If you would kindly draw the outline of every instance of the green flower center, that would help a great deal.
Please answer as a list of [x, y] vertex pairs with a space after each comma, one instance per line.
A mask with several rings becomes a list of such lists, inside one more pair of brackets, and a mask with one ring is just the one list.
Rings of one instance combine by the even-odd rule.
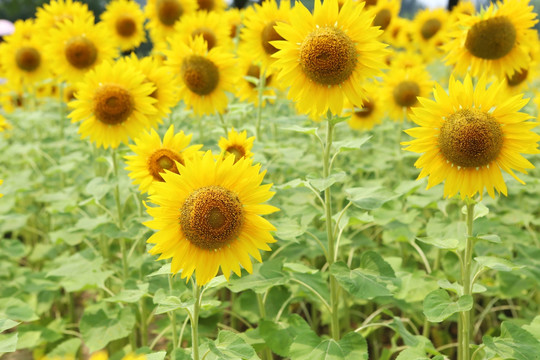
[[183, 165], [184, 163], [182, 157], [177, 153], [171, 150], [164, 148], [156, 150], [148, 159], [147, 164], [148, 171], [156, 181], [164, 182], [164, 180], [161, 175], [166, 170], [179, 174], [175, 161]]
[[500, 16], [480, 21], [469, 29], [465, 43], [465, 46], [472, 55], [483, 59], [494, 60], [502, 58], [511, 52], [516, 42], [516, 29], [508, 17], [504, 16]]
[[441, 22], [437, 19], [433, 18], [428, 20], [422, 25], [421, 30], [421, 35], [423, 39], [428, 40], [432, 38], [440, 29], [442, 26]]
[[245, 157], [246, 152], [243, 146], [239, 145], [231, 145], [226, 149], [226, 153], [228, 153], [234, 155], [235, 159], [235, 163], [242, 158]]

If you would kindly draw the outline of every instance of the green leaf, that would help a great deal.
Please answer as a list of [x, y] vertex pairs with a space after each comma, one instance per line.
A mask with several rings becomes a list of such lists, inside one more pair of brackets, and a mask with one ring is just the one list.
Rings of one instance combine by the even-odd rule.
[[337, 150], [341, 152], [346, 151], [357, 150], [361, 148], [372, 136], [364, 136], [360, 138], [349, 139], [347, 140], [336, 141], [332, 144], [335, 146]]
[[11, 329], [21, 323], [8, 319], [0, 319], [0, 333], [1, 333], [6, 330]]
[[390, 191], [379, 186], [374, 187], [359, 187], [346, 189], [345, 192], [348, 200], [361, 209], [370, 210], [376, 209], [382, 206], [385, 202], [392, 200], [397, 195]]
[[282, 269], [283, 265], [282, 260], [277, 260], [273, 260], [267, 261], [258, 267], [258, 272], [256, 268], [252, 274], [246, 275], [239, 278], [234, 278], [230, 280], [228, 287], [230, 290], [236, 293], [250, 289], [255, 292], [261, 294], [265, 292], [270, 288], [274, 286], [285, 284], [288, 279]]
[[282, 127], [283, 130], [285, 130], [297, 132], [307, 134], [316, 135], [317, 133], [318, 128], [314, 127], [303, 127], [295, 125], [287, 127]]
[[147, 275], [147, 277], [151, 277], [161, 275], [167, 275], [171, 274], [171, 263], [167, 263], [167, 264], [162, 265], [160, 269]]
[[38, 320], [39, 318], [32, 307], [26, 302], [14, 297], [10, 298], [4, 298], [0, 299], [0, 317], [29, 322], [30, 321]]
[[540, 315], [534, 318], [530, 325], [523, 325], [522, 328], [527, 331], [534, 335], [536, 339], [540, 340]]
[[460, 243], [458, 239], [444, 239], [429, 237], [417, 237], [416, 239], [422, 242], [436, 247], [441, 249], [454, 250], [458, 249]]
[[18, 334], [16, 333], [11, 333], [13, 334], [1, 335], [0, 336], [0, 354], [6, 353], [13, 352], [16, 350], [18, 339]]
[[351, 332], [344, 336], [341, 340], [337, 341], [333, 339], [328, 339], [322, 340], [313, 333], [309, 334], [304, 334], [297, 336], [291, 346], [290, 355], [291, 360], [329, 360], [368, 359], [367, 342], [359, 333]]
[[49, 233], [52, 242], [56, 244], [63, 242], [70, 246], [74, 246], [80, 244], [83, 240], [84, 232], [75, 232], [70, 230], [62, 229]]
[[441, 322], [455, 313], [470, 310], [473, 305], [473, 298], [469, 295], [464, 295], [459, 298], [457, 302], [452, 301], [446, 290], [442, 289], [438, 289], [428, 294], [423, 304], [423, 311], [425, 315], [430, 322]]
[[102, 271], [101, 268], [103, 261], [101, 257], [91, 260], [89, 260], [79, 253], [77, 253], [67, 258], [58, 261], [63, 265], [61, 265], [55, 269], [48, 272], [47, 277], [54, 276], [62, 277], [61, 284], [65, 289], [66, 291], [71, 292], [93, 287], [103, 287], [106, 279], [114, 273], [111, 271]]
[[112, 191], [113, 187], [110, 181], [108, 181], [102, 177], [94, 177], [86, 186], [85, 193], [94, 197], [98, 202], [102, 198], [108, 193]]
[[57, 357], [61, 358], [68, 357], [74, 357], [76, 354], [82, 343], [82, 341], [78, 338], [72, 338], [61, 343], [57, 346], [49, 353], [47, 354], [49, 358], [53, 358]]
[[254, 349], [248, 344], [238, 335], [230, 331], [220, 331], [215, 342], [207, 343], [212, 354], [214, 354], [220, 360], [234, 360], [243, 359], [252, 360], [259, 359]]
[[488, 234], [484, 235], [479, 235], [475, 237], [475, 238], [479, 240], [483, 240], [488, 241], [494, 243], [502, 243], [502, 242], [499, 236], [494, 234]]
[[330, 267], [330, 273], [335, 276], [340, 285], [352, 295], [360, 299], [370, 299], [380, 296], [391, 296], [392, 292], [389, 290], [389, 286], [395, 277], [395, 275], [390, 265], [383, 260], [376, 252], [368, 251], [362, 254], [360, 261], [360, 267], [351, 271], [344, 262], [337, 262]]
[[484, 336], [483, 341], [486, 347], [504, 359], [527, 360], [531, 360], [540, 359], [540, 343], [531, 333], [510, 322], [506, 321], [501, 324], [501, 335], [498, 337]]
[[277, 323], [273, 321], [261, 320], [258, 327], [260, 336], [264, 339], [265, 343], [269, 346], [272, 351], [280, 356], [285, 357], [289, 357], [289, 349], [295, 335], [294, 329], [287, 324], [280, 322]]
[[100, 306], [94, 306], [96, 307], [86, 308], [84, 313], [80, 321], [80, 331], [84, 342], [91, 352], [103, 349], [109, 342], [129, 336], [135, 324], [136, 320], [135, 315], [129, 307], [125, 307], [120, 310], [106, 311]]
[[347, 173], [343, 172], [334, 173], [326, 178], [317, 178], [307, 175], [306, 179], [312, 186], [315, 189], [321, 192], [336, 183], [341, 182], [347, 177]]
[[122, 290], [119, 294], [105, 299], [105, 301], [110, 302], [114, 302], [133, 303], [137, 302], [144, 296], [148, 293], [148, 289], [149, 283], [138, 285], [139, 289], [131, 289], [133, 290], [126, 289]]
[[496, 257], [488, 256], [480, 256], [473, 259], [481, 265], [481, 266], [500, 271], [506, 271], [506, 272], [515, 270], [525, 267], [523, 266], [518, 266], [514, 264], [508, 260]]
[[99, 226], [99, 225], [104, 224], [110, 221], [109, 217], [106, 215], [102, 215], [93, 218], [89, 217], [84, 217], [79, 219], [73, 228], [73, 230], [80, 230], [89, 231], [93, 230]]
[[429, 360], [430, 358], [426, 356], [426, 354], [425, 350], [418, 348], [408, 348], [399, 353], [399, 354], [395, 360]]

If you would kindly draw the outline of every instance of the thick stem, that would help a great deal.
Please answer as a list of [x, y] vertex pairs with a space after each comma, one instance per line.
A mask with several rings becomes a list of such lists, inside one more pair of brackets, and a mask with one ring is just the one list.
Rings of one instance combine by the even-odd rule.
[[141, 323], [140, 332], [141, 346], [147, 346], [148, 342], [147, 325], [147, 321], [146, 323], [147, 317], [146, 310], [144, 302], [144, 298], [141, 298], [139, 301], [140, 315], [140, 319]]
[[256, 134], [257, 140], [261, 140], [261, 123], [262, 117], [263, 97], [264, 89], [266, 85], [265, 83], [266, 81], [266, 70], [265, 70], [260, 73], [260, 76], [258, 84], [258, 98], [257, 115], [256, 130]]
[[[257, 298], [259, 311], [261, 319], [264, 320], [266, 319], [266, 311], [263, 296], [258, 293], [256, 294]], [[263, 354], [263, 360], [272, 360], [273, 356], [271, 351], [269, 347], [265, 347]]]
[[192, 336], [192, 356], [193, 360], [199, 360], [199, 337], [198, 330], [199, 314], [201, 302], [201, 298], [202, 292], [200, 287], [193, 281], [195, 303], [193, 308], [193, 312], [191, 320]]
[[218, 113], [218, 117], [219, 117], [222, 128], [224, 132], [226, 138], [228, 136], [228, 132], [226, 123], [224, 118], [222, 114], [220, 113]]
[[[114, 148], [112, 151], [112, 155], [113, 171], [116, 184], [115, 185], [114, 194], [117, 211], [117, 225], [120, 230], [123, 230], [123, 220], [122, 207], [120, 197], [119, 181], [117, 160], [116, 151]], [[123, 277], [124, 283], [128, 277], [128, 265], [127, 256], [126, 239], [121, 237], [120, 241], [120, 245], [122, 257]]]
[[[177, 329], [176, 314], [175, 310], [171, 310], [173, 311], [169, 311], [169, 316], [171, 321], [172, 335], [172, 343], [173, 347], [172, 351], [174, 352], [177, 348], [178, 347], [177, 340], [178, 339], [177, 334]], [[173, 287], [173, 276], [171, 273], [168, 278], [169, 288], [170, 294], [172, 297], [174, 288]]]
[[[472, 290], [471, 271], [473, 247], [473, 226], [475, 202], [471, 199], [467, 199], [466, 203], [467, 213], [467, 235], [465, 248], [462, 259], [461, 268], [463, 291], [463, 295], [468, 295], [472, 296]], [[470, 347], [471, 331], [472, 309], [460, 313], [459, 319], [462, 320], [459, 329], [459, 337], [458, 341], [461, 360], [470, 360]]]
[[[328, 245], [328, 256], [327, 260], [329, 267], [334, 263], [336, 257], [335, 240], [333, 234], [332, 218], [331, 187], [327, 187], [324, 191], [326, 229]], [[339, 340], [340, 336], [339, 313], [339, 286], [334, 276], [329, 276], [331, 299], [330, 298], [331, 314], [331, 334], [333, 339]], [[329, 116], [327, 122], [327, 129], [326, 138], [323, 155], [323, 178], [327, 179], [330, 174], [330, 155], [333, 137], [334, 125], [331, 120], [331, 116]]]

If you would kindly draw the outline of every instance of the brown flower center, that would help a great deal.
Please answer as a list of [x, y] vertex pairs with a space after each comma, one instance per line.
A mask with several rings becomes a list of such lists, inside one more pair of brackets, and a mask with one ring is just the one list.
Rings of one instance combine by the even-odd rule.
[[365, 101], [362, 107], [357, 109], [354, 113], [355, 116], [361, 118], [366, 118], [370, 116], [374, 110], [375, 106], [375, 104], [371, 99], [367, 99], [369, 100]]
[[132, 17], [128, 15], [123, 15], [116, 20], [115, 27], [117, 32], [120, 36], [128, 38], [135, 34], [136, 30], [136, 23]]
[[193, 55], [183, 60], [181, 71], [184, 82], [189, 89], [198, 95], [202, 96], [210, 94], [217, 86], [219, 81], [219, 71], [217, 67], [213, 62], [202, 56], [197, 55]]
[[202, 36], [205, 41], [206, 41], [207, 45], [207, 49], [209, 50], [216, 46], [217, 40], [217, 39], [214, 33], [211, 29], [205, 27], [194, 30], [191, 34], [192, 38], [196, 38], [198, 36]]
[[465, 46], [471, 54], [479, 58], [492, 60], [499, 59], [510, 53], [516, 42], [516, 30], [510, 19], [505, 16], [500, 16], [480, 21], [469, 29], [465, 43]]
[[504, 139], [500, 124], [488, 113], [475, 109], [462, 109], [448, 117], [440, 129], [440, 133], [438, 139], [440, 151], [449, 162], [461, 167], [481, 167], [487, 165], [496, 159], [502, 147]]
[[234, 155], [235, 159], [235, 163], [246, 155], [246, 151], [244, 147], [240, 145], [231, 145], [226, 149], [226, 153], [228, 153]]
[[285, 40], [277, 32], [274, 28], [276, 21], [272, 21], [265, 26], [261, 34], [261, 43], [266, 53], [270, 55], [275, 53], [279, 50], [271, 44], [270, 45], [270, 41], [281, 40]]
[[418, 84], [413, 81], [407, 80], [403, 81], [396, 86], [393, 91], [393, 95], [395, 102], [399, 105], [403, 107], [410, 107], [417, 103], [417, 98], [420, 94], [420, 88]]
[[366, 8], [367, 7], [373, 6], [377, 5], [377, 0], [364, 0]]
[[171, 150], [163, 148], [152, 153], [148, 160], [147, 165], [149, 171], [153, 178], [157, 181], [163, 182], [164, 180], [161, 175], [166, 170], [179, 174], [175, 161], [183, 165], [184, 163], [182, 157], [177, 153]]
[[237, 238], [241, 230], [244, 220], [243, 206], [236, 194], [229, 190], [221, 186], [213, 185], [194, 190], [186, 199], [180, 211], [180, 224], [185, 237], [194, 245], [200, 248], [208, 250], [217, 250], [229, 244]]
[[334, 27], [330, 27], [326, 26], [315, 30], [306, 37], [300, 47], [300, 63], [303, 70], [307, 77], [313, 81], [322, 85], [335, 85], [340, 84], [349, 78], [353, 72], [357, 63], [357, 53], [355, 45], [349, 37], [341, 30]]
[[509, 78], [507, 74], [506, 76], [507, 80], [507, 84], [510, 86], [516, 86], [520, 84], [527, 79], [528, 75], [528, 70], [526, 69], [521, 69], [520, 71], [517, 71], [510, 77]]
[[376, 15], [373, 21], [373, 26], [380, 26], [381, 30], [385, 30], [388, 26], [390, 23], [392, 18], [392, 14], [390, 10], [386, 9], [381, 9]]
[[161, 23], [166, 26], [170, 26], [174, 25], [177, 20], [182, 16], [183, 10], [182, 6], [179, 1], [175, 0], [157, 0], [156, 4], [158, 17]]
[[198, 10], [201, 10], [210, 11], [214, 9], [215, 4], [214, 0], [197, 0], [198, 6]]
[[68, 40], [65, 46], [64, 50], [66, 58], [71, 65], [78, 69], [83, 69], [87, 68], [91, 66], [95, 63], [98, 54], [97, 49], [94, 43], [85, 36], [76, 36]]
[[97, 119], [103, 123], [109, 125], [117, 125], [122, 123], [127, 120], [132, 113], [134, 109], [133, 99], [129, 91], [121, 86], [114, 84], [106, 84], [99, 87], [96, 91], [94, 97], [94, 113]]
[[434, 36], [440, 29], [442, 25], [440, 21], [437, 19], [433, 18], [428, 20], [422, 25], [421, 30], [421, 35], [423, 39], [428, 40]]
[[39, 66], [41, 61], [41, 56], [39, 52], [33, 47], [20, 47], [16, 52], [15, 57], [17, 65], [20, 69], [29, 72], [36, 70]]
[[[261, 70], [259, 66], [254, 64], [251, 64], [248, 69], [246, 75], [247, 76], [253, 77], [259, 80], [261, 76], [260, 71]], [[272, 75], [270, 75], [265, 78], [265, 84], [267, 87], [270, 83], [272, 79]], [[251, 88], [255, 88], [257, 86], [254, 82], [248, 81], [248, 83]]]

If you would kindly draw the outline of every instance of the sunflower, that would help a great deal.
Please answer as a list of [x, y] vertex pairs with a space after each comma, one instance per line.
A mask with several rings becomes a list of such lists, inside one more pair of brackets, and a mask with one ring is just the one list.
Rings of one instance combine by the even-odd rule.
[[145, 7], [145, 13], [148, 20], [147, 27], [153, 42], [156, 43], [164, 41], [170, 36], [174, 34], [174, 26], [184, 16], [193, 13], [197, 7], [197, 0], [148, 0], [147, 4]]
[[[89, 360], [109, 360], [109, 357], [107, 352], [103, 350], [101, 350], [90, 355]], [[146, 360], [147, 356], [143, 354], [137, 354], [129, 353], [124, 356], [121, 360]]]
[[[241, 48], [238, 53], [238, 67], [240, 72], [243, 76], [239, 78], [236, 87], [236, 96], [242, 101], [248, 101], [252, 103], [257, 107], [259, 106], [259, 88], [255, 82], [252, 81], [255, 79], [260, 80], [261, 74], [261, 65], [249, 51], [249, 49]], [[272, 88], [275, 78], [269, 69], [265, 74], [263, 96], [262, 106], [264, 107], [268, 98], [270, 102], [273, 102], [272, 98], [276, 96], [274, 89]]]
[[66, 104], [74, 100], [76, 100], [76, 93], [77, 89], [75, 85], [70, 84], [66, 84], [66, 85], [63, 89], [63, 100]]
[[324, 114], [329, 110], [334, 114], [341, 114], [344, 101], [347, 97], [353, 104], [361, 104], [366, 97], [364, 90], [358, 85], [367, 78], [381, 73], [380, 69], [384, 67], [385, 45], [376, 40], [382, 31], [371, 25], [373, 19], [363, 10], [363, 4], [346, 1], [339, 11], [337, 0], [327, 0], [321, 4], [320, 0], [316, 0], [313, 15], [299, 2], [291, 11], [291, 18], [295, 20], [294, 24], [278, 23], [275, 27], [276, 31], [284, 37], [285, 41], [272, 41], [273, 45], [281, 50], [274, 55], [277, 59], [276, 65], [281, 69], [277, 80], [290, 88], [288, 97], [296, 101], [300, 112], [317, 115]]
[[383, 80], [382, 101], [386, 106], [388, 110], [390, 118], [395, 121], [403, 121], [403, 119], [410, 115], [411, 107], [418, 105], [417, 97], [427, 97], [434, 83], [430, 80], [430, 76], [423, 66], [405, 69], [395, 67], [384, 76]]
[[52, 0], [49, 4], [45, 4], [36, 10], [36, 24], [40, 30], [46, 34], [53, 29], [57, 29], [61, 25], [68, 20], [73, 21], [76, 19], [83, 21], [89, 21], [94, 22], [94, 15], [88, 8], [87, 4], [78, 1], [68, 0]]
[[256, 4], [252, 7], [246, 9], [244, 16], [244, 25], [240, 34], [241, 42], [245, 47], [249, 49], [252, 55], [261, 62], [263, 69], [269, 68], [276, 60], [271, 56], [279, 50], [270, 42], [274, 40], [283, 40], [282, 36], [276, 32], [275, 25], [279, 22], [288, 22], [290, 14], [290, 1], [280, 1], [279, 8], [275, 0], [266, 0], [261, 5]]
[[233, 8], [229, 8], [226, 12], [222, 14], [229, 27], [229, 36], [233, 39], [237, 38], [240, 34], [240, 30], [242, 27], [243, 9]]
[[33, 84], [50, 77], [49, 64], [47, 57], [43, 50], [43, 42], [36, 36], [37, 30], [32, 20], [22, 21], [15, 22], [15, 31], [13, 35], [5, 36], [0, 53], [0, 59], [2, 68], [8, 81], [18, 84], [28, 85]]
[[190, 39], [187, 44], [180, 40], [175, 40], [184, 35], [178, 34], [172, 37], [171, 50], [167, 52], [167, 59], [166, 64], [170, 69], [171, 73], [178, 75], [179, 87], [179, 94], [188, 108], [193, 108], [194, 113], [198, 116], [217, 112], [223, 114], [229, 102], [225, 91], [233, 92], [236, 79], [235, 59], [231, 53], [219, 47], [215, 47], [208, 52], [206, 42], [202, 36], [197, 36], [194, 40]]
[[199, 11], [216, 12], [223, 12], [227, 6], [226, 2], [223, 0], [197, 0], [197, 10]]
[[109, 60], [115, 57], [117, 53], [113, 42], [106, 30], [101, 24], [94, 25], [93, 20], [85, 20], [77, 18], [72, 21], [68, 20], [59, 25], [57, 29], [52, 29], [50, 33], [49, 45], [46, 48], [46, 53], [50, 59], [52, 69], [64, 80], [72, 82], [80, 81], [84, 77], [85, 73], [104, 61]]
[[122, 58], [126, 61], [141, 71], [145, 75], [146, 81], [155, 86], [155, 89], [150, 96], [158, 100], [154, 105], [158, 111], [156, 118], [160, 121], [171, 112], [171, 110], [178, 102], [177, 86], [170, 79], [170, 74], [167, 68], [163, 66], [155, 57], [145, 57], [139, 60], [136, 55], [134, 53], [129, 57]]
[[391, 24], [398, 16], [400, 9], [400, 1], [396, 0], [380, 0], [376, 5], [368, 8], [371, 16], [374, 16], [372, 26], [378, 26], [384, 31], [383, 38], [385, 40], [388, 36], [386, 30], [388, 30]]
[[239, 133], [233, 128], [228, 132], [228, 138], [221, 137], [218, 144], [222, 152], [222, 155], [226, 157], [226, 156], [233, 155], [235, 159], [235, 162], [243, 158], [249, 159], [254, 155], [251, 151], [255, 137], [251, 137], [247, 138], [247, 131], [245, 130]]
[[228, 24], [220, 13], [214, 12], [199, 11], [188, 15], [184, 16], [180, 22], [175, 26], [175, 34], [179, 34], [173, 38], [177, 41], [181, 38], [187, 43], [189, 38], [194, 38], [201, 35], [206, 42], [209, 50], [217, 46], [232, 47], [232, 42], [230, 36], [230, 29]]
[[122, 51], [128, 51], [137, 48], [141, 43], [145, 41], [145, 34], [144, 27], [145, 17], [139, 5], [134, 0], [114, 0], [107, 4], [106, 9], [101, 15], [101, 20], [109, 31]]
[[386, 111], [386, 107], [385, 103], [381, 101], [381, 85], [375, 82], [371, 82], [365, 85], [365, 89], [367, 94], [367, 100], [365, 100], [362, 106], [354, 106], [352, 103], [345, 107], [344, 112], [344, 116], [350, 116], [348, 123], [352, 129], [361, 130], [370, 130], [377, 124], [381, 123]]
[[4, 116], [0, 115], [0, 132], [3, 132], [12, 128], [11, 124], [6, 120]]
[[156, 89], [151, 83], [145, 81], [145, 76], [136, 68], [124, 62], [118, 62], [114, 63], [104, 62], [86, 75], [83, 81], [77, 85], [76, 100], [71, 102], [67, 105], [74, 109], [69, 115], [73, 122], [81, 122], [79, 132], [82, 138], [89, 137], [91, 142], [95, 142], [97, 146], [117, 148], [121, 142], [128, 144], [128, 139], [137, 137], [143, 129], [150, 128], [156, 121], [155, 116], [157, 112], [153, 104], [157, 101], [149, 95]]
[[496, 6], [492, 4], [482, 12], [474, 16], [462, 16], [459, 25], [449, 35], [451, 39], [443, 48], [447, 53], [445, 59], [448, 65], [454, 65], [456, 71], [462, 75], [469, 70], [472, 76], [484, 74], [493, 74], [502, 79], [506, 75], [511, 76], [517, 71], [528, 68], [530, 60], [529, 50], [532, 28], [537, 21], [535, 20], [536, 14], [532, 12], [533, 6], [528, 6], [528, 0], [513, 0], [509, 1], [498, 2]]
[[385, 41], [397, 48], [404, 48], [409, 49], [413, 48], [412, 44], [413, 40], [413, 24], [411, 20], [397, 16], [391, 22], [385, 32]]
[[433, 59], [433, 58], [442, 56], [443, 52], [439, 47], [447, 41], [447, 33], [449, 21], [449, 14], [447, 10], [439, 8], [440, 9], [427, 9], [419, 11], [416, 15], [414, 21], [415, 29], [413, 35], [413, 40], [415, 45], [428, 61]]
[[150, 193], [155, 182], [164, 182], [162, 175], [165, 169], [178, 174], [177, 163], [184, 164], [186, 158], [190, 158], [194, 156], [203, 145], [198, 145], [188, 146], [193, 135], [185, 135], [183, 131], [175, 134], [173, 125], [171, 125], [165, 134], [162, 142], [159, 136], [153, 128], [148, 132], [143, 132], [139, 137], [134, 140], [135, 145], [129, 145], [131, 149], [136, 155], [131, 155], [125, 156], [129, 177], [133, 179], [133, 184], [138, 184], [140, 193]]
[[423, 153], [414, 165], [418, 168], [422, 168], [419, 178], [429, 176], [428, 189], [444, 181], [444, 197], [451, 197], [459, 193], [461, 198], [472, 197], [478, 192], [481, 197], [485, 188], [491, 197], [495, 197], [495, 191], [507, 195], [507, 189], [501, 171], [507, 172], [520, 182], [524, 183], [515, 175], [514, 170], [524, 173], [534, 166], [520, 154], [538, 153], [537, 144], [540, 136], [531, 131], [537, 124], [532, 122], [525, 122], [532, 117], [525, 113], [518, 112], [528, 101], [522, 94], [511, 97], [505, 96], [502, 92], [503, 82], [496, 81], [487, 87], [486, 77], [481, 77], [474, 89], [471, 78], [467, 73], [463, 84], [451, 76], [448, 95], [438, 84], [433, 91], [436, 102], [425, 98], [419, 99], [423, 107], [413, 109], [413, 119], [420, 127], [410, 129], [405, 132], [416, 139], [403, 143], [409, 151]]
[[399, 51], [395, 52], [390, 64], [392, 68], [406, 69], [413, 68], [421, 67], [425, 67], [426, 65], [423, 58], [417, 53], [412, 51]]
[[261, 262], [260, 250], [271, 251], [267, 244], [276, 242], [270, 232], [276, 230], [272, 224], [260, 216], [272, 213], [280, 209], [263, 203], [271, 198], [273, 194], [270, 190], [272, 184], [261, 185], [266, 171], [260, 172], [261, 164], [253, 165], [250, 159], [243, 158], [235, 162], [234, 156], [214, 158], [210, 151], [203, 156], [186, 159], [184, 166], [177, 164], [179, 174], [167, 171], [162, 175], [165, 181], [154, 185], [155, 193], [149, 197], [158, 207], [147, 207], [147, 211], [154, 219], [143, 224], [158, 231], [149, 238], [147, 242], [156, 245], [150, 250], [150, 254], [161, 254], [159, 259], [172, 258], [171, 270], [174, 274], [181, 270], [181, 277], [189, 280], [195, 271], [197, 286], [203, 286], [216, 276], [220, 267], [224, 275], [228, 280], [231, 270], [240, 277], [241, 271], [240, 265], [250, 273], [253, 271], [250, 256]]

